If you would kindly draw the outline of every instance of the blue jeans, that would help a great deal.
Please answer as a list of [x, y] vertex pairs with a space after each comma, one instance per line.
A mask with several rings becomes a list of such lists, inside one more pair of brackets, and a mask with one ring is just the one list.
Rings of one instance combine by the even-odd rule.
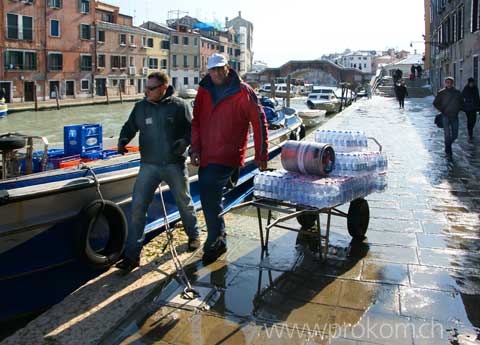
[[196, 214], [190, 192], [188, 177], [188, 171], [185, 164], [175, 164], [159, 165], [142, 163], [134, 187], [132, 199], [132, 213], [125, 253], [125, 257], [132, 260], [138, 260], [143, 245], [144, 237], [144, 231], [146, 220], [146, 214], [155, 192], [161, 182], [167, 183], [174, 198], [177, 206], [186, 232], [189, 238], [194, 238], [199, 236]]
[[198, 174], [199, 178], [199, 184], [200, 198], [208, 232], [207, 239], [203, 248], [208, 248], [219, 236], [223, 236], [225, 232], [225, 225], [223, 217], [219, 216], [223, 209], [222, 198], [223, 190], [230, 178], [236, 168], [217, 164], [210, 164], [205, 167], [201, 167]]
[[450, 117], [446, 115], [442, 115], [442, 119], [444, 128], [445, 150], [447, 153], [451, 153], [451, 146], [458, 136], [459, 124], [459, 122], [458, 115], [454, 116], [455, 117]]

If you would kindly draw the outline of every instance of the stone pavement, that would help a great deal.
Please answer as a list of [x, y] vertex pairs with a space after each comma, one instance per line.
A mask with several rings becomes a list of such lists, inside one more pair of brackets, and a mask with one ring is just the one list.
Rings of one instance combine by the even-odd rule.
[[443, 153], [443, 133], [433, 125], [434, 111], [431, 106], [432, 97], [406, 101], [405, 110], [398, 110], [394, 99], [375, 97], [371, 100], [361, 100], [323, 126], [330, 129], [361, 129], [381, 142], [389, 157], [388, 188], [385, 193], [369, 195], [370, 225], [364, 243], [350, 242], [345, 219], [334, 218], [328, 260], [322, 264], [316, 259], [312, 242], [294, 232], [273, 229], [269, 248], [270, 256], [261, 260], [257, 224], [254, 211], [249, 209], [229, 218], [227, 225], [229, 250], [218, 261], [205, 267], [201, 262], [199, 253], [188, 262], [187, 271], [195, 286], [215, 288], [208, 310], [192, 311], [187, 305], [179, 308], [171, 303], [164, 304], [180, 285], [175, 281], [167, 282], [154, 298], [148, 299], [100, 342], [104, 344], [404, 344], [428, 345], [479, 343], [480, 309], [480, 256], [479, 251], [480, 165], [479, 130], [475, 144], [467, 143], [465, 117], [462, 113], [460, 138], [454, 146], [453, 160], [447, 160]]

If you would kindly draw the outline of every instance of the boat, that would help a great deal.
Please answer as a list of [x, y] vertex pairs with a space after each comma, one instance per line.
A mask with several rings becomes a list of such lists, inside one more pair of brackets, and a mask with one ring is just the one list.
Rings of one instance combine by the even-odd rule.
[[[85, 162], [74, 160], [54, 163], [59, 167], [47, 171], [50, 151], [47, 138], [9, 133], [0, 136], [0, 149], [3, 157], [0, 181], [0, 259], [2, 263], [0, 271], [0, 323], [37, 314], [56, 303], [81, 286], [106, 270], [119, 258], [123, 249], [130, 210], [132, 188], [139, 171], [140, 157], [139, 152], [130, 152], [122, 156], [114, 154], [108, 157]], [[258, 171], [254, 162], [254, 147], [252, 136], [248, 143], [246, 163], [225, 191], [225, 204], [226, 209], [239, 202], [252, 192], [253, 175]], [[281, 147], [286, 141], [305, 132], [301, 120], [294, 109], [284, 108], [282, 112], [282, 126], [269, 126], [269, 159], [280, 153]], [[158, 190], [147, 213], [147, 223], [145, 229], [145, 242], [164, 231], [164, 220], [160, 205], [160, 195]], [[180, 217], [168, 187], [162, 184], [161, 189], [165, 199], [168, 222], [176, 222]], [[197, 168], [188, 163], [190, 188], [195, 207], [200, 209]], [[38, 153], [29, 151], [23, 152], [26, 142], [30, 148], [32, 141], [40, 142], [42, 149]], [[95, 145], [92, 135], [85, 142]], [[19, 164], [19, 156], [25, 164]], [[35, 169], [46, 170], [32, 173]]]
[[324, 110], [328, 113], [332, 113], [340, 111], [341, 106], [341, 102], [333, 92], [329, 94], [317, 93], [312, 92], [309, 95], [306, 102], [307, 107], [310, 109]]
[[190, 88], [183, 88], [185, 89], [181, 89], [178, 91], [179, 97], [186, 98], [195, 98], [197, 94], [197, 90]]
[[5, 100], [4, 98], [0, 98], [0, 118], [2, 118], [6, 116], [8, 111], [8, 105]]
[[314, 109], [308, 109], [299, 111], [298, 112], [299, 117], [302, 119], [303, 123], [306, 127], [313, 127], [318, 125], [323, 121], [325, 120], [326, 110]]

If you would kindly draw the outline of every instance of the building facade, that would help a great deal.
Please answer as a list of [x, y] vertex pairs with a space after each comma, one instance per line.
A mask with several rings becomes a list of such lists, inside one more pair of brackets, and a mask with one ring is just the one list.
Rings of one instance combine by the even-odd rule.
[[175, 88], [181, 92], [187, 89], [197, 88], [200, 80], [200, 34], [185, 26], [178, 26], [177, 30], [171, 33], [170, 40], [170, 71], [171, 83]]
[[240, 46], [240, 54], [238, 58], [239, 64], [238, 72], [242, 75], [248, 72], [252, 71], [253, 65], [253, 30], [254, 28], [252, 23], [242, 18], [241, 11], [239, 11], [238, 16], [229, 21], [226, 17], [226, 27], [233, 27], [238, 35], [238, 42]]
[[1, 44], [2, 66], [0, 80], [0, 88], [4, 89], [9, 101], [32, 101], [58, 97], [83, 97], [91, 93], [92, 67], [94, 47], [95, 8], [90, 0], [80, 0], [76, 2], [64, 2], [60, 0], [34, 1], [26, 1], [2, 1], [2, 9], [4, 16], [1, 23], [3, 32]]
[[362, 51], [358, 51], [356, 52], [352, 52], [342, 56], [335, 61], [337, 63], [347, 68], [352, 68], [357, 69], [363, 72], [371, 74], [372, 72], [372, 66], [373, 60], [376, 56], [376, 52]]
[[455, 77], [455, 84], [457, 88], [462, 89], [468, 78], [473, 77], [478, 84], [480, 81], [479, 77], [480, 35], [480, 0], [430, 0], [429, 5], [429, 18], [430, 30], [426, 35], [426, 44], [430, 45], [430, 52], [429, 71], [431, 83], [434, 93], [443, 87], [445, 77], [450, 76]]

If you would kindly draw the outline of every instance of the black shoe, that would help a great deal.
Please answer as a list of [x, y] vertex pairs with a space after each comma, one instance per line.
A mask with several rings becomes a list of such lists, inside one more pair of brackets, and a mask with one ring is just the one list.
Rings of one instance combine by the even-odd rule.
[[196, 250], [200, 248], [201, 244], [199, 237], [194, 237], [196, 238], [189, 238], [188, 242], [188, 246], [187, 251], [190, 252], [196, 251]]
[[206, 264], [212, 263], [213, 262], [217, 260], [221, 255], [227, 251], [227, 249], [225, 241], [223, 237], [219, 237], [215, 242], [207, 247], [204, 248], [204, 255], [203, 253], [202, 261]]
[[122, 273], [127, 274], [134, 270], [136, 268], [140, 266], [139, 261], [140, 260], [133, 260], [126, 258], [124, 259], [114, 266], [122, 271]]

